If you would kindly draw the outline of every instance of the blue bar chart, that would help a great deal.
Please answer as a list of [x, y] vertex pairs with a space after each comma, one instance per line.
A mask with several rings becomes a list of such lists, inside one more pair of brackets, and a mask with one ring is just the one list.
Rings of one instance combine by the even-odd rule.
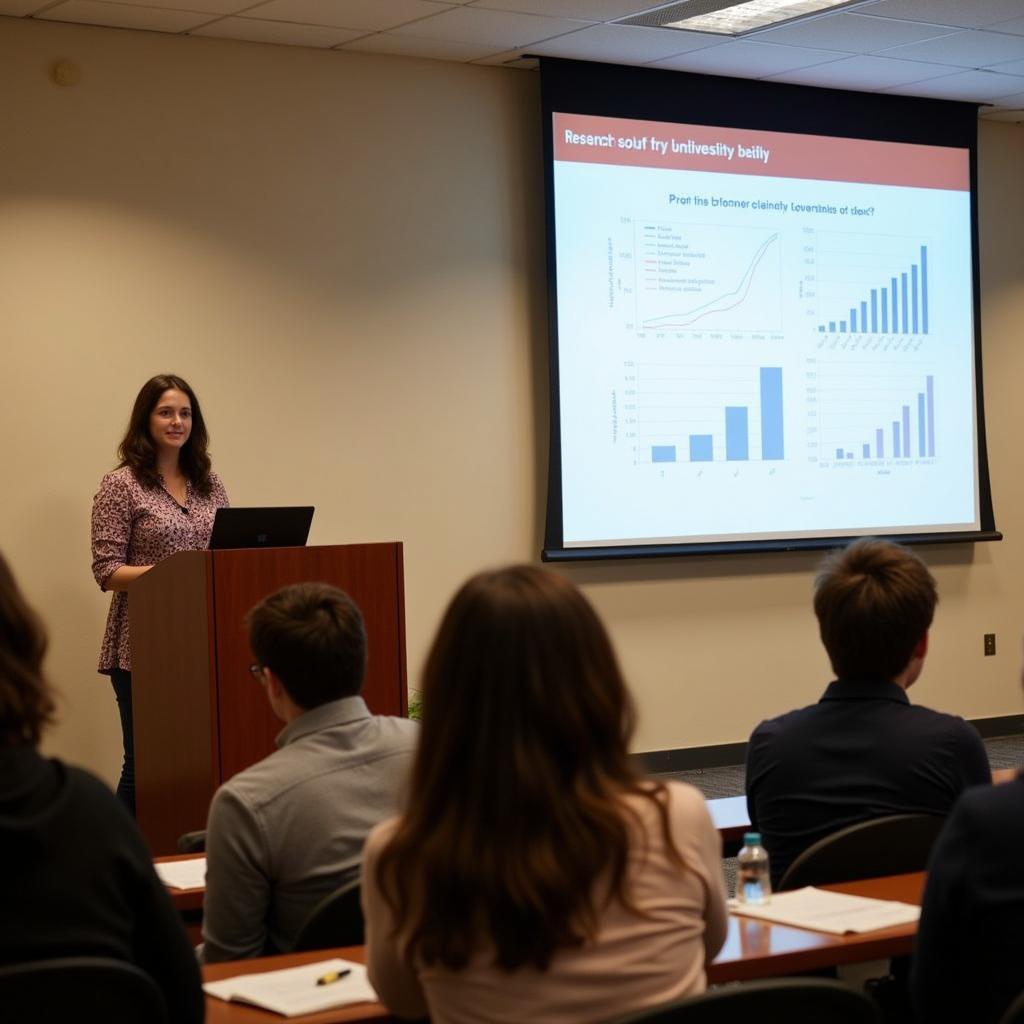
[[928, 247], [920, 244], [916, 261], [894, 276], [879, 280], [873, 286], [868, 285], [847, 309], [829, 310], [830, 315], [838, 312], [839, 316], [820, 322], [817, 326], [818, 333], [848, 333], [923, 335], [929, 335]]
[[[931, 458], [936, 457], [935, 426], [935, 398], [934, 375], [926, 375], [923, 389], [917, 392], [912, 401], [904, 402], [892, 409], [893, 418], [884, 424], [873, 428], [869, 435], [869, 439], [860, 441], [858, 445], [861, 459], [892, 459]], [[853, 452], [844, 446], [836, 446], [834, 455], [835, 461], [846, 461], [854, 458]]]
[[[723, 378], [720, 374], [711, 380], [701, 375], [709, 371], [702, 368], [660, 364], [638, 368], [640, 437], [650, 440], [644, 449], [651, 464], [771, 461], [785, 460], [786, 455], [782, 367], [774, 366], [737, 368]], [[724, 397], [727, 392], [733, 392], [732, 401]], [[720, 402], [713, 396], [723, 394]]]

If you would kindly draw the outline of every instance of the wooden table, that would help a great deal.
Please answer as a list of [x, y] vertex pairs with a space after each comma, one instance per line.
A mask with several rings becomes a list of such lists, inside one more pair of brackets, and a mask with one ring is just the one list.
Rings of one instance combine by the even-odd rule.
[[[192, 911], [202, 911], [205, 886], [186, 889], [180, 889], [168, 887], [167, 891], [175, 907], [179, 912]], [[185, 854], [154, 857], [155, 864], [196, 859], [203, 854]]]
[[[380, 1003], [364, 1003], [317, 1013], [288, 1018], [260, 1009], [206, 996], [206, 1024], [266, 1024], [286, 1022], [297, 1024], [363, 1024], [369, 1022], [396, 1021]], [[347, 947], [203, 966], [202, 971], [204, 982], [224, 979], [239, 974], [257, 973], [337, 958], [365, 962], [365, 947]]]
[[[714, 984], [784, 975], [910, 954], [917, 928], [914, 924], [858, 935], [836, 936], [730, 915], [728, 937], [722, 950], [708, 970], [708, 982]], [[348, 947], [207, 966], [203, 968], [204, 981], [218, 980], [237, 974], [262, 972], [340, 957], [364, 963], [364, 947]], [[825, 886], [834, 891], [919, 904], [924, 886], [924, 872]], [[364, 1004], [288, 1019], [295, 1024], [356, 1024], [394, 1020], [380, 1004]], [[285, 1019], [268, 1012], [207, 997], [207, 1024], [271, 1024]]]
[[[195, 946], [202, 942], [202, 924], [203, 902], [205, 894], [205, 886], [185, 889], [167, 887], [167, 891], [175, 908], [179, 913], [190, 942]], [[187, 854], [185, 855], [171, 855], [154, 858], [154, 863], [159, 863], [195, 859], [197, 854]]]
[[[911, 952], [916, 931], [916, 923], [868, 933], [838, 936], [779, 925], [730, 914], [727, 942], [707, 971], [709, 984], [756, 979], [812, 971], [821, 968], [907, 955]], [[910, 874], [836, 884], [820, 887], [838, 892], [920, 905], [925, 877], [923, 871]]]

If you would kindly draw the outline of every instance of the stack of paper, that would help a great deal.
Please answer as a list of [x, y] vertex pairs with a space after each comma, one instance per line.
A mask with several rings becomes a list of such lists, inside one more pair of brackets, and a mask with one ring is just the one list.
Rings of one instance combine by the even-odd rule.
[[769, 903], [762, 905], [745, 904], [731, 901], [730, 908], [733, 913], [801, 928], [839, 934], [868, 932], [916, 922], [920, 914], [920, 907], [904, 903], [856, 896], [810, 887], [773, 895]]
[[184, 860], [161, 862], [153, 864], [159, 877], [166, 887], [178, 889], [205, 888], [206, 864], [206, 857], [198, 857]]
[[[289, 1017], [312, 1013], [360, 1002], [372, 1002], [378, 1000], [375, 992], [367, 979], [365, 966], [357, 963], [340, 959], [332, 959], [298, 967], [262, 973], [242, 975], [219, 981], [205, 983], [203, 987], [206, 993], [219, 999], [246, 1003]], [[349, 971], [346, 976], [326, 984], [318, 984], [319, 979]]]

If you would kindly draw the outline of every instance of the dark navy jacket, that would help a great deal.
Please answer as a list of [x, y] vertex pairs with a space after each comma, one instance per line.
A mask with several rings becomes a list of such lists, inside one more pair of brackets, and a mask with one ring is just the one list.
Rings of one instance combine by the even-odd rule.
[[912, 990], [920, 1024], [997, 1023], [1016, 995], [1024, 989], [1024, 946], [1021, 938], [1024, 921], [1024, 782], [1019, 777], [1015, 782], [971, 789], [958, 801], [932, 852], [913, 963]]
[[763, 844], [769, 854], [773, 886], [777, 884], [792, 861], [810, 845], [841, 828], [876, 817], [904, 813], [947, 814], [965, 787], [991, 781], [987, 755], [977, 731], [961, 718], [911, 704], [904, 689], [881, 678], [832, 681], [818, 703], [761, 723], [754, 731], [748, 745], [746, 783], [748, 810], [753, 828], [761, 832]]

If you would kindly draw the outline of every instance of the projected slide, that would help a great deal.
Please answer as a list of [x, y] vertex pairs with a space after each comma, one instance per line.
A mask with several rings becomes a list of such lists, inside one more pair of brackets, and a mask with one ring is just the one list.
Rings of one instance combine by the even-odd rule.
[[552, 116], [563, 540], [566, 547], [978, 529], [969, 161], [968, 150], [556, 113]]

